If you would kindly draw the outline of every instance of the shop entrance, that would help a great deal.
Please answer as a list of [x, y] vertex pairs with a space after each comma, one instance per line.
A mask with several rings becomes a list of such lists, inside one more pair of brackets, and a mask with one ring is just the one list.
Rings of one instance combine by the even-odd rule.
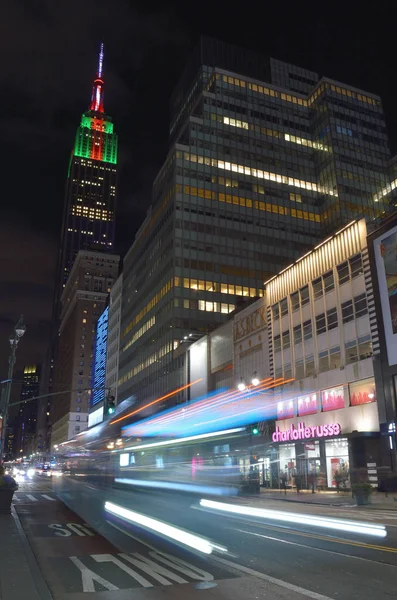
[[319, 441], [314, 441], [301, 444], [297, 444], [297, 474], [300, 479], [299, 483], [302, 489], [311, 489], [317, 487], [321, 469], [320, 468], [320, 445]]

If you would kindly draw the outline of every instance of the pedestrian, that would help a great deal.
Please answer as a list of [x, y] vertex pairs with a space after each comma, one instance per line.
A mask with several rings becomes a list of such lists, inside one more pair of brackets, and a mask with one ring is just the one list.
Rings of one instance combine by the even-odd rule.
[[337, 491], [338, 494], [340, 490], [340, 486], [342, 481], [342, 477], [338, 470], [336, 470], [334, 474], [334, 478]]
[[299, 494], [302, 486], [302, 477], [300, 473], [298, 472], [296, 472], [295, 477], [295, 483], [297, 494]]
[[283, 470], [280, 475], [280, 485], [281, 491], [284, 490], [284, 495], [286, 495], [286, 487], [287, 477], [285, 472]]

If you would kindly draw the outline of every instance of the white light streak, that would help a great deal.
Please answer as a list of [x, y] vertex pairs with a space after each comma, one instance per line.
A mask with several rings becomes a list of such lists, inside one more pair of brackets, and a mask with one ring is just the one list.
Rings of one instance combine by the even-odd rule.
[[335, 519], [327, 517], [320, 517], [309, 515], [257, 508], [239, 505], [229, 504], [219, 502], [205, 499], [200, 499], [200, 506], [211, 509], [235, 514], [260, 518], [276, 520], [289, 523], [332, 529], [340, 531], [374, 536], [383, 538], [388, 536], [384, 525]]
[[129, 450], [138, 450], [140, 449], [173, 445], [196, 440], [209, 438], [237, 433], [242, 431], [246, 428], [240, 427], [239, 428], [235, 428], [221, 431], [213, 432], [180, 438], [152, 443], [142, 444], [141, 445], [124, 448], [124, 451]]
[[172, 490], [204, 494], [227, 495], [235, 495], [239, 492], [237, 488], [204, 486], [189, 484], [152, 480], [143, 480], [127, 478], [115, 478], [115, 482], [133, 486]]
[[227, 550], [213, 544], [205, 538], [193, 534], [189, 532], [158, 520], [114, 504], [110, 502], [105, 502], [105, 510], [127, 521], [144, 527], [150, 530], [163, 535], [186, 546], [188, 546], [205, 554], [211, 554], [214, 549], [225, 551]]

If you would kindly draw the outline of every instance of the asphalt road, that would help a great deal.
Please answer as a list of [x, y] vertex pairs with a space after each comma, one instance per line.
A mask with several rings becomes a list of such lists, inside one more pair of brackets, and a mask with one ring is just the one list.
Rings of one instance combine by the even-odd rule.
[[[338, 531], [275, 519], [236, 515], [202, 508], [200, 498], [185, 494], [100, 489], [69, 478], [67, 482], [57, 482], [57, 490], [50, 491], [51, 482], [45, 481], [29, 484], [28, 492], [21, 483], [15, 504], [23, 526], [55, 600], [74, 600], [96, 597], [95, 591], [100, 592], [104, 599], [147, 598], [155, 600], [173, 598], [195, 600], [196, 594], [211, 599], [247, 600], [260, 598], [297, 600], [303, 598], [346, 600], [397, 597], [397, 512], [286, 504], [268, 500], [262, 507], [279, 511], [285, 517], [286, 513], [329, 515], [338, 519], [386, 525], [387, 538], [377, 538], [367, 535]], [[171, 543], [159, 535], [105, 512], [104, 505], [106, 501], [202, 536], [227, 550], [203, 556]], [[259, 505], [255, 500], [240, 499], [224, 501], [248, 507]], [[59, 498], [78, 511], [79, 517], [63, 504]]]

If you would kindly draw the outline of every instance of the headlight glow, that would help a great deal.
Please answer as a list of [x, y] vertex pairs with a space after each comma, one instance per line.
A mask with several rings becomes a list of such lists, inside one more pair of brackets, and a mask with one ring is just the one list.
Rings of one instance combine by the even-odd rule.
[[121, 518], [126, 521], [142, 526], [147, 529], [163, 535], [168, 538], [206, 554], [211, 554], [214, 549], [219, 550], [226, 551], [226, 549], [211, 543], [209, 540], [158, 520], [114, 504], [110, 502], [105, 502], [105, 510]]
[[331, 518], [323, 516], [315, 516], [301, 513], [293, 513], [274, 510], [257, 508], [214, 501], [201, 498], [200, 503], [201, 507], [238, 515], [282, 521], [283, 522], [326, 528], [340, 531], [374, 536], [377, 537], [387, 537], [387, 532], [385, 526], [369, 523]]

